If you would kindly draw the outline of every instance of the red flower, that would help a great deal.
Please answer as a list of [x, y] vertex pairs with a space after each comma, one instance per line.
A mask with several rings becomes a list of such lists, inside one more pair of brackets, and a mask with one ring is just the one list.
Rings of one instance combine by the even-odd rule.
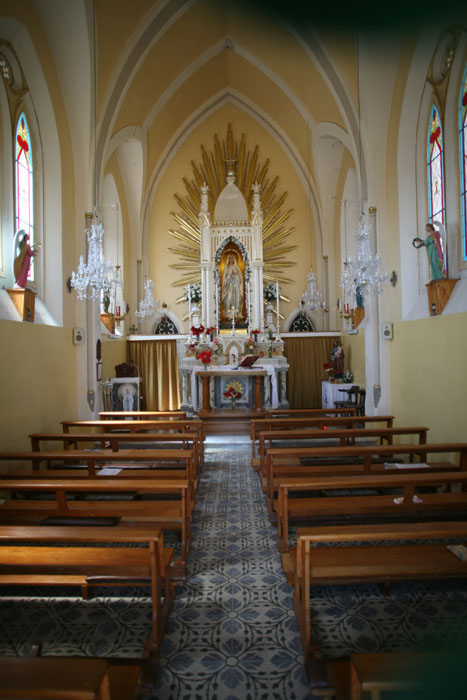
[[235, 388], [231, 386], [227, 391], [223, 392], [224, 397], [232, 399], [233, 398], [241, 398], [242, 394], [234, 389]]
[[198, 359], [205, 365], [210, 364], [211, 360], [212, 352], [211, 350], [205, 350], [198, 353], [197, 358]]

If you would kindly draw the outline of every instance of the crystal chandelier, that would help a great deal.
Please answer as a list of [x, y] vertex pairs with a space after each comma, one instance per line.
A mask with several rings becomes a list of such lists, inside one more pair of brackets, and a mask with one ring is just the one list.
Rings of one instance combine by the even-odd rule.
[[86, 213], [85, 218], [86, 222], [85, 233], [87, 240], [87, 261], [84, 263], [84, 256], [80, 256], [77, 274], [73, 270], [69, 284], [77, 290], [78, 300], [88, 299], [101, 301], [103, 297], [108, 296], [112, 286], [113, 267], [109, 260], [105, 263], [103, 245], [103, 227], [101, 222], [98, 223], [99, 201], [99, 194], [97, 160], [97, 135], [96, 90], [97, 77], [96, 72], [96, 41], [95, 8], [94, 9], [93, 40], [94, 50], [93, 100], [94, 104], [94, 177], [95, 195], [94, 222], [92, 213]]
[[383, 283], [387, 282], [388, 278], [388, 273], [381, 270], [381, 261], [378, 254], [373, 255], [371, 247], [370, 233], [366, 225], [365, 216], [362, 212], [359, 228], [359, 232], [356, 239], [356, 259], [349, 258], [345, 263], [340, 282], [340, 285], [343, 289], [346, 297], [354, 299], [357, 306], [364, 305], [369, 296], [377, 296], [383, 293]]
[[79, 300], [88, 299], [101, 299], [102, 295], [108, 294], [112, 283], [111, 276], [113, 272], [113, 267], [109, 260], [105, 263], [103, 247], [103, 230], [102, 223], [95, 223], [91, 223], [92, 219], [92, 214], [86, 213], [86, 225], [85, 232], [87, 240], [87, 260], [85, 264], [84, 258], [81, 254], [77, 272], [76, 274], [73, 270], [71, 277], [71, 286], [77, 290], [77, 295]]
[[135, 313], [136, 317], [140, 319], [151, 318], [155, 313], [160, 303], [159, 301], [154, 301], [154, 287], [153, 283], [151, 279], [146, 279], [144, 285], [144, 298], [139, 301], [139, 308]]
[[302, 295], [300, 305], [307, 311], [319, 310], [321, 311], [325, 309], [326, 305], [321, 293], [317, 288], [315, 276], [311, 267], [308, 277], [307, 289]]

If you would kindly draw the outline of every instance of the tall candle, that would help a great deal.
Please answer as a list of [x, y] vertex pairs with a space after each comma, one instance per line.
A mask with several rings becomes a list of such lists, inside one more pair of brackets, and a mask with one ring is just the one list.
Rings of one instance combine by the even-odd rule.
[[276, 333], [279, 334], [279, 284], [280, 283], [276, 282]]

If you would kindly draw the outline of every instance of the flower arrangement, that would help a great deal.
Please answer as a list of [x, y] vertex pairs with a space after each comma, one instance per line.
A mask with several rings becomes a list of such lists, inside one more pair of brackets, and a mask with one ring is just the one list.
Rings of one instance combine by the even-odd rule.
[[276, 284], [273, 282], [269, 282], [264, 288], [264, 293], [263, 291], [264, 299], [269, 303], [275, 301], [277, 297], [276, 292]]
[[330, 380], [334, 375], [334, 368], [330, 365], [328, 363], [324, 363], [323, 367], [324, 371], [328, 374], [328, 380]]
[[210, 350], [203, 350], [198, 353], [196, 357], [199, 360], [206, 366], [210, 364], [212, 355], [212, 351]]
[[197, 326], [199, 327], [193, 326], [191, 328], [191, 333], [194, 337], [199, 338], [199, 337], [204, 331], [205, 330], [203, 325]]
[[202, 298], [201, 291], [201, 286], [199, 283], [195, 283], [186, 286], [185, 289], [184, 298], [187, 302], [189, 300], [193, 304], [199, 304]]
[[230, 399], [231, 403], [232, 410], [235, 410], [236, 404], [236, 400], [242, 396], [241, 388], [243, 388], [241, 384], [237, 381], [232, 381], [226, 386], [226, 390], [223, 393], [224, 397]]
[[207, 327], [206, 329], [206, 333], [210, 336], [211, 342], [213, 339], [217, 329], [216, 328], [215, 326], [211, 326], [213, 327]]

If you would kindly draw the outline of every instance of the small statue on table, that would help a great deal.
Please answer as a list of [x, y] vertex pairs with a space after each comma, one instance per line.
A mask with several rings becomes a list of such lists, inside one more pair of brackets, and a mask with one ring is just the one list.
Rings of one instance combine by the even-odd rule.
[[342, 377], [344, 374], [344, 351], [342, 345], [338, 341], [334, 341], [333, 347], [331, 351], [330, 358], [331, 364], [333, 368], [335, 377]]

